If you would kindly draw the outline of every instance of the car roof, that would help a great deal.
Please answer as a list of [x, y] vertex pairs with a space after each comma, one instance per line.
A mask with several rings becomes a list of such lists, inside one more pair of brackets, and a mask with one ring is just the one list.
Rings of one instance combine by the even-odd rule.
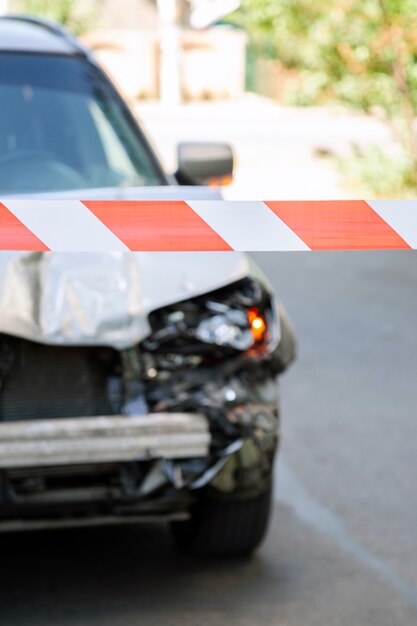
[[0, 17], [0, 52], [9, 51], [17, 52], [40, 53], [66, 54], [71, 55], [78, 54], [82, 54], [86, 55], [86, 51], [77, 40], [58, 24], [45, 19], [30, 16], [16, 15], [8, 15]]

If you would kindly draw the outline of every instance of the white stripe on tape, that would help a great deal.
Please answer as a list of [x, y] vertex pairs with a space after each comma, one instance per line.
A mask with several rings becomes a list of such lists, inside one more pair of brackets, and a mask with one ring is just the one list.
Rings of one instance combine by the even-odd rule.
[[117, 237], [80, 202], [73, 200], [32, 200], [8, 199], [4, 203], [7, 208], [48, 247], [55, 251], [126, 251], [130, 249]]
[[295, 233], [262, 202], [250, 201], [217, 202], [201, 201], [187, 201], [193, 210], [236, 251], [271, 251], [275, 250], [302, 251], [311, 249]]
[[391, 200], [367, 200], [367, 204], [371, 206], [400, 236], [411, 248], [417, 249], [417, 200], [403, 200], [399, 201]]

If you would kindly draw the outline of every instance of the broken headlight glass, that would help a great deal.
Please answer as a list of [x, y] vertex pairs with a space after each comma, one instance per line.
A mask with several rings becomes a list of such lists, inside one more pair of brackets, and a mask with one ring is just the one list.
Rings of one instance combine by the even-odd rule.
[[163, 361], [163, 370], [173, 370], [186, 367], [191, 369], [203, 365], [209, 365], [239, 353], [252, 354], [260, 354], [273, 350], [278, 343], [280, 334], [279, 318], [271, 296], [260, 282], [247, 278], [231, 285], [201, 296], [165, 307], [151, 313], [149, 319], [153, 333], [142, 344], [143, 352], [153, 354], [155, 367], [151, 368], [151, 375], [159, 369], [158, 362]]

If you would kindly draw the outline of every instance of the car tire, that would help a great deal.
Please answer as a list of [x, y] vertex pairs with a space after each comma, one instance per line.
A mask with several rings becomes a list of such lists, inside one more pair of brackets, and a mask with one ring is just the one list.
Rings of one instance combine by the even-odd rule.
[[183, 522], [173, 522], [171, 528], [176, 544], [183, 553], [196, 556], [217, 557], [248, 557], [259, 546], [265, 535], [270, 517], [272, 496], [272, 485], [267, 490], [255, 497], [247, 498], [222, 498], [205, 495], [192, 512], [191, 519]]

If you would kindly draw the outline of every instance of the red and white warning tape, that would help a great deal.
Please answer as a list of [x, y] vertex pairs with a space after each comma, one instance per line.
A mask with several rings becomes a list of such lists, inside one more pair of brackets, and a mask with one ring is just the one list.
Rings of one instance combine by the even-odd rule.
[[0, 249], [28, 251], [213, 251], [272, 251], [402, 249], [417, 249], [417, 201], [279, 201], [273, 202], [185, 201], [88, 201], [29, 199], [8, 199], [0, 202]]

